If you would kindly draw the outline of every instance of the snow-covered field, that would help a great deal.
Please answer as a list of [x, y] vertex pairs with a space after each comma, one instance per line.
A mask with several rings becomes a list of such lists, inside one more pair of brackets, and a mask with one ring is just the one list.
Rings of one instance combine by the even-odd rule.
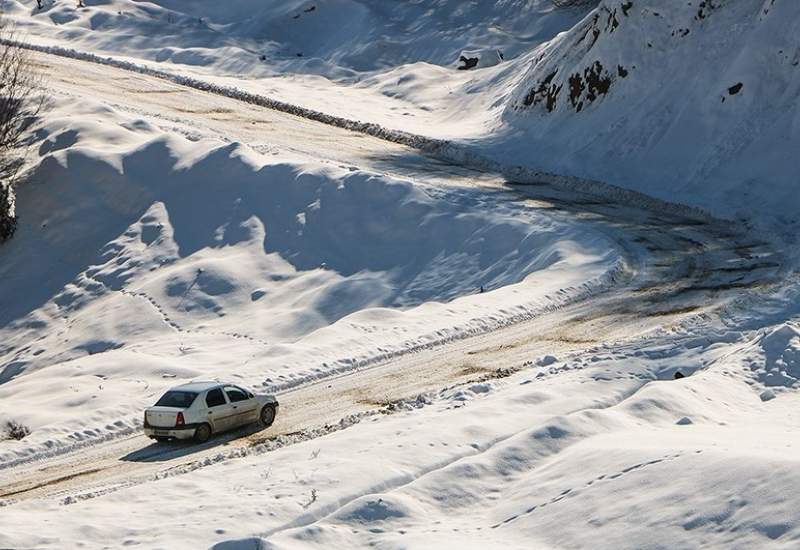
[[[3, 0], [0, 6], [25, 40], [80, 59], [37, 52], [32, 59], [49, 87], [50, 103], [35, 131], [25, 183], [18, 188], [19, 233], [0, 249], [0, 421], [17, 420], [33, 432], [20, 441], [0, 440], [0, 547], [17, 548], [452, 548], [796, 548], [799, 544], [797, 452], [800, 342], [794, 253], [800, 80], [797, 5], [787, 0], [698, 1], [678, 6], [651, 0], [602, 0], [597, 8], [555, 9], [550, 1], [350, 0], [263, 2], [87, 0], [84, 9], [62, 0]], [[220, 435], [205, 445], [151, 444], [140, 434], [141, 410], [176, 382], [221, 377], [257, 391], [277, 392], [283, 407], [273, 429]], [[431, 158], [381, 130], [360, 133], [246, 102], [236, 94], [210, 93], [141, 71], [144, 66], [400, 132], [447, 139], [454, 154]], [[533, 181], [514, 166], [588, 179], [583, 187]], [[600, 180], [677, 203], [666, 205], [588, 181]], [[113, 57], [134, 71], [88, 61], [82, 53]], [[476, 161], [520, 176], [528, 185], [513, 185]], [[458, 70], [462, 54], [477, 68]], [[732, 220], [714, 219], [689, 205]]]

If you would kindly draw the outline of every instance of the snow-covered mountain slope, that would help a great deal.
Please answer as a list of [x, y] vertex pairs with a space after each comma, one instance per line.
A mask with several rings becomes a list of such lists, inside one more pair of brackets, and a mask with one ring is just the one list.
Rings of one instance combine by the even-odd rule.
[[704, 1], [668, 3], [657, 0], [607, 0], [579, 24], [530, 55], [524, 78], [517, 84], [503, 114], [505, 128], [488, 140], [498, 140], [498, 155], [510, 161], [523, 161], [557, 172], [599, 179], [634, 188], [655, 196], [692, 203], [721, 214], [760, 219], [789, 237], [798, 231], [796, 183], [800, 167], [800, 87], [800, 3], [769, 0]]
[[[243, 549], [361, 547], [398, 548], [796, 548], [800, 542], [798, 454], [800, 369], [799, 284], [789, 269], [797, 250], [778, 246], [795, 238], [798, 119], [798, 3], [793, 0], [601, 0], [596, 9], [556, 10], [546, 0], [280, 1], [87, 0], [85, 9], [68, 0], [4, 0], [0, 5], [31, 41], [118, 56], [357, 119], [442, 138], [504, 162], [614, 183], [754, 222], [773, 231], [768, 239], [733, 224], [628, 205], [607, 196], [572, 195], [543, 184], [510, 191], [493, 175], [444, 164], [398, 145], [98, 63], [34, 58], [51, 86], [52, 103], [35, 134], [28, 181], [19, 188], [20, 232], [0, 249], [0, 428], [10, 418], [33, 430], [22, 441], [0, 440], [0, 548], [118, 547]], [[142, 408], [178, 381], [216, 376], [255, 390], [279, 391], [283, 408], [270, 431], [226, 434], [198, 446], [149, 444], [139, 430]], [[455, 68], [463, 50], [506, 55], [468, 71]]]
[[163, 69], [197, 75], [319, 110], [435, 136], [483, 135], [499, 116], [500, 97], [510, 93], [504, 77], [494, 78], [488, 90], [485, 77], [475, 80], [475, 71], [458, 71], [461, 56], [477, 60], [480, 67], [495, 65], [501, 72], [506, 62], [568, 29], [584, 16], [589, 8], [558, 10], [547, 0], [523, 1], [463, 2], [444, 0], [417, 2], [362, 0], [310, 2], [269, 2], [246, 0], [228, 2], [171, 0], [151, 2], [132, 0], [89, 1], [83, 9], [66, 0], [44, 0], [42, 10], [37, 8], [35, 0], [2, 0], [0, 9], [28, 41], [126, 58], [137, 62], [158, 63]]

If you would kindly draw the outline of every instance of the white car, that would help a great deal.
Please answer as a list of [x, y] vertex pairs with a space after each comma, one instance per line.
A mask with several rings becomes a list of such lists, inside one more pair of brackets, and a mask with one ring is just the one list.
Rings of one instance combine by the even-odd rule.
[[174, 387], [165, 393], [154, 406], [145, 409], [144, 422], [144, 431], [147, 436], [158, 441], [164, 441], [172, 439], [193, 439], [198, 442], [206, 442], [213, 434], [260, 421], [266, 428], [273, 424], [279, 404], [273, 395], [256, 395], [235, 385], [211, 381], [213, 382], [193, 382]]

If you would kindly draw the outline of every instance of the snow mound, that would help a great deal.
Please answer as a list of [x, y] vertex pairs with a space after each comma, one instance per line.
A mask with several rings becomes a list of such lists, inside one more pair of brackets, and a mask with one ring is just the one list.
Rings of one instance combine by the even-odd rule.
[[800, 329], [793, 324], [783, 324], [763, 336], [757, 344], [763, 355], [763, 360], [751, 362], [750, 366], [758, 380], [766, 386], [773, 386], [796, 387], [800, 378]]
[[343, 523], [350, 523], [363, 525], [374, 524], [393, 519], [397, 519], [414, 516], [418, 511], [413, 502], [404, 502], [412, 500], [399, 498], [392, 495], [371, 495], [367, 497], [360, 498], [344, 507], [335, 514], [335, 519]]
[[[5, 323], [24, 316], [41, 304], [42, 294], [53, 294], [61, 310], [69, 311], [85, 304], [87, 298], [105, 291], [125, 289], [155, 299], [174, 322], [201, 319], [209, 323], [235, 309], [270, 309], [286, 304], [286, 316], [271, 311], [269, 320], [249, 317], [243, 325], [259, 324], [291, 339], [368, 306], [408, 307], [434, 300], [449, 300], [482, 287], [495, 288], [517, 282], [530, 272], [559, 262], [560, 253], [540, 254], [549, 236], [545, 227], [530, 228], [522, 218], [488, 218], [481, 213], [466, 211], [467, 204], [455, 205], [461, 211], [450, 218], [438, 207], [443, 204], [410, 183], [363, 172], [286, 164], [256, 165], [243, 147], [231, 145], [208, 150], [187, 167], [182, 145], [158, 138], [122, 156], [119, 168], [79, 149], [46, 158], [21, 196], [21, 217], [29, 222], [12, 247], [18, 262], [0, 267], [15, 299], [4, 306], [1, 319]], [[49, 256], [60, 260], [62, 269], [56, 278], [34, 283], [36, 263], [46, 249]], [[32, 198], [45, 193], [47, 203]]]

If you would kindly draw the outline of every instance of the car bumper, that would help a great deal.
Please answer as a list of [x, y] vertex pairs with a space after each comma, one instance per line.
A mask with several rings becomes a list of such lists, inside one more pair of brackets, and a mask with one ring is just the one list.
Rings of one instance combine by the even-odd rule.
[[195, 436], [196, 425], [177, 428], [169, 428], [145, 427], [144, 432], [147, 437], [154, 438], [158, 438], [191, 439]]

